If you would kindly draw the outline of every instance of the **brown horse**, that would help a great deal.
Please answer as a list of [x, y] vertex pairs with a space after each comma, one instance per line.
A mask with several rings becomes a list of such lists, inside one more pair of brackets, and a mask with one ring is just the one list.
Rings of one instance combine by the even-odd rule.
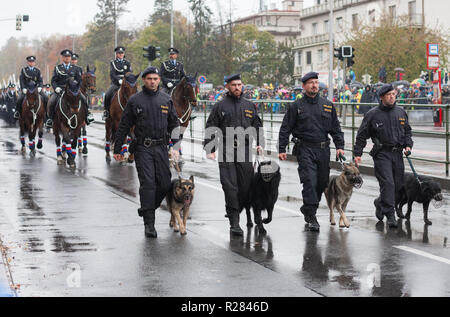
[[[81, 131], [86, 115], [84, 106], [83, 108], [80, 87], [80, 83], [77, 83], [72, 77], [67, 83], [63, 94], [59, 99], [56, 107], [55, 118], [53, 128], [57, 150], [58, 165], [63, 165], [67, 158], [67, 164], [72, 168], [76, 168], [76, 164], [75, 161], [77, 153], [77, 138], [81, 135]], [[63, 147], [61, 147], [61, 134], [63, 137]]]
[[[106, 126], [106, 144], [105, 148], [106, 154], [106, 159], [109, 163], [111, 161], [111, 157], [110, 153], [111, 149], [111, 144], [115, 142], [116, 135], [124, 110], [127, 105], [128, 101], [132, 96], [138, 92], [137, 84], [140, 74], [134, 75], [131, 73], [127, 73], [123, 79], [121, 87], [112, 99], [110, 110], [110, 115], [106, 121], [105, 128]], [[127, 140], [123, 140], [125, 144], [122, 149], [122, 155], [126, 156], [128, 161], [129, 152], [128, 154], [128, 144], [131, 143], [131, 137], [127, 137]]]
[[195, 107], [197, 107], [197, 98], [198, 88], [196, 84], [197, 77], [198, 73], [193, 77], [187, 76], [182, 79], [175, 89], [172, 95], [172, 100], [175, 108], [182, 128], [181, 133], [181, 139], [189, 124], [192, 118], [192, 114]]
[[[81, 92], [86, 98], [87, 102], [90, 103], [90, 96], [96, 92], [96, 67], [91, 70], [88, 64], [87, 66], [87, 71], [82, 75]], [[84, 123], [82, 129], [82, 135], [78, 139], [78, 145], [79, 153], [87, 157], [88, 151], [88, 141], [87, 136], [86, 123]]]
[[27, 88], [28, 90], [22, 105], [22, 111], [19, 122], [20, 126], [20, 138], [22, 146], [22, 153], [26, 153], [25, 136], [25, 132], [28, 132], [30, 154], [33, 158], [36, 154], [36, 146], [35, 139], [38, 129], [39, 131], [39, 138], [37, 148], [42, 150], [43, 144], [44, 125], [45, 113], [45, 106], [41, 96], [40, 95], [36, 84], [31, 83]]

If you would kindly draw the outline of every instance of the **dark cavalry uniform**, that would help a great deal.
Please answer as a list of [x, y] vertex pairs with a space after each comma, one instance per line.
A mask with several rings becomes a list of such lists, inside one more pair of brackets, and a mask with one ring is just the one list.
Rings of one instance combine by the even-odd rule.
[[381, 194], [379, 206], [381, 209], [382, 215], [387, 216], [395, 217], [395, 196], [403, 185], [405, 168], [403, 158], [403, 149], [408, 147], [412, 148], [414, 144], [412, 138], [412, 133], [406, 112], [401, 108], [396, 106], [392, 108], [385, 106], [382, 102], [378, 107], [373, 109], [367, 113], [357, 135], [356, 143], [354, 151], [355, 157], [361, 157], [367, 144], [367, 139], [372, 138], [375, 144], [379, 145], [378, 151], [372, 152], [375, 165], [375, 173], [380, 185]]
[[[21, 89], [29, 89], [30, 82], [34, 82], [37, 88], [43, 88], [43, 79], [41, 75], [41, 71], [36, 67], [30, 68], [32, 67], [25, 67], [21, 70], [20, 79], [20, 83]], [[22, 111], [22, 105], [24, 100], [26, 96], [25, 96], [21, 90], [17, 103], [17, 111], [20, 115]], [[43, 99], [44, 106], [47, 111], [48, 98], [42, 90], [41, 90], [40, 94]]]
[[119, 81], [124, 79], [126, 73], [132, 72], [132, 68], [131, 63], [127, 60], [124, 59], [122, 60], [117, 59], [110, 62], [110, 71], [111, 85], [105, 95], [105, 109], [109, 112], [112, 100], [115, 94], [119, 89], [121, 85], [120, 85]]
[[[214, 107], [207, 122], [206, 129], [220, 130], [224, 139], [220, 140], [214, 136], [205, 140], [204, 144], [207, 154], [214, 153], [219, 149], [219, 161], [220, 177], [226, 201], [226, 209], [232, 230], [237, 229], [239, 232], [239, 215], [248, 201], [251, 182], [254, 172], [252, 161], [250, 157], [250, 147], [255, 137], [258, 146], [264, 147], [264, 140], [262, 130], [263, 126], [255, 105], [250, 101], [243, 97], [237, 98], [227, 93], [224, 99], [217, 103]], [[245, 130], [252, 127], [258, 132], [256, 136], [246, 135], [244, 140], [235, 135], [233, 140], [227, 141], [227, 128], [238, 128], [240, 127]], [[239, 155], [241, 159], [238, 162], [238, 153], [244, 153], [245, 150], [245, 155]], [[231, 148], [227, 147], [227, 143], [231, 144]], [[214, 148], [208, 148], [213, 144]]]
[[[61, 64], [56, 66], [54, 70], [52, 79], [51, 84], [56, 93], [57, 88], [59, 88], [64, 92], [67, 82], [71, 77], [81, 85], [82, 79], [82, 75], [78, 66], [70, 64], [67, 68], [65, 64]], [[49, 119], [53, 120], [55, 113], [55, 108], [61, 96], [59, 94], [55, 93], [51, 96], [49, 104]], [[87, 108], [87, 102], [83, 97], [83, 102]]]
[[[174, 107], [170, 97], [159, 89], [157, 92], [150, 91], [144, 86], [143, 91], [131, 97], [126, 107], [121, 120], [116, 137], [115, 150], [115, 154], [119, 154], [125, 139], [133, 126], [136, 126], [135, 131], [137, 143], [135, 156], [137, 169], [140, 182], [140, 193], [141, 207], [139, 210], [139, 216], [144, 217], [145, 224], [147, 225], [151, 222], [154, 226], [155, 216], [155, 210], [159, 208], [171, 186], [171, 174], [169, 165], [168, 146], [172, 133], [179, 125], [179, 121]], [[172, 139], [175, 145], [179, 139]]]
[[[161, 76], [163, 84], [163, 86], [166, 91], [166, 92], [170, 94], [179, 83], [185, 76], [184, 65], [175, 60], [175, 64], [172, 60], [169, 60], [161, 64]], [[173, 84], [173, 87], [171, 88], [168, 87], [169, 82]]]
[[315, 216], [324, 191], [328, 185], [330, 173], [330, 141], [328, 135], [331, 135], [337, 149], [344, 149], [345, 145], [344, 136], [337, 115], [336, 110], [332, 103], [325, 99], [319, 96], [312, 98], [306, 95], [301, 99], [292, 104], [284, 118], [279, 137], [279, 153], [284, 154], [289, 143], [289, 137], [292, 135], [301, 142], [296, 147], [296, 154], [299, 165], [298, 171], [303, 187], [303, 198], [304, 204], [301, 210], [305, 217]]

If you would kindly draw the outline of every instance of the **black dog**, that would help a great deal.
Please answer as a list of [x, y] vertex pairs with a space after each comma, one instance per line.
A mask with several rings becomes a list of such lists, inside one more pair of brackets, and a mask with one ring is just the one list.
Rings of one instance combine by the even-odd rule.
[[[424, 220], [426, 225], [432, 225], [432, 222], [428, 218], [428, 212], [430, 203], [434, 200], [439, 206], [443, 201], [443, 196], [441, 192], [441, 188], [439, 184], [435, 182], [429, 177], [419, 176], [420, 184], [412, 173], [405, 176], [405, 181], [404, 185], [397, 196], [396, 205], [397, 216], [402, 219], [410, 220], [413, 203], [415, 202], [423, 204]], [[402, 207], [408, 203], [408, 210], [406, 216], [403, 214]]]
[[[247, 214], [247, 227], [251, 228], [253, 225], [251, 213], [251, 208], [253, 208], [255, 222], [259, 231], [259, 233], [265, 235], [267, 232], [262, 224], [268, 224], [272, 222], [274, 208], [279, 196], [279, 188], [281, 180], [281, 176], [280, 167], [273, 161], [261, 162], [258, 168], [258, 172], [254, 175], [250, 192], [250, 205], [245, 207]], [[267, 209], [268, 215], [267, 219], [262, 220], [262, 211]]]

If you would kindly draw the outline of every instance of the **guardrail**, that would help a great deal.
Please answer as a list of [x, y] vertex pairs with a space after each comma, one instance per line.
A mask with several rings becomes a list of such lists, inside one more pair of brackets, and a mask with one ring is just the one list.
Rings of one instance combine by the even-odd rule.
[[[450, 105], [412, 104], [404, 105], [400, 104], [397, 106], [403, 106], [407, 113], [422, 111], [430, 111], [438, 109], [442, 109], [444, 122], [445, 132], [416, 129], [413, 128], [413, 135], [421, 134], [420, 135], [439, 137], [445, 137], [445, 141], [446, 151], [445, 160], [440, 160], [416, 156], [411, 159], [422, 162], [435, 163], [445, 165], [446, 176], [450, 177], [450, 138], [449, 121], [450, 123], [449, 113]], [[360, 126], [356, 124], [357, 119], [362, 119], [363, 115], [358, 114], [358, 109], [362, 106], [367, 106], [371, 108], [379, 106], [376, 104], [351, 103], [335, 103], [341, 122], [342, 128], [349, 129], [352, 131], [352, 148], [345, 151], [353, 151], [355, 144], [357, 132]], [[274, 128], [274, 126], [282, 123], [282, 118], [275, 118], [276, 115], [285, 114], [288, 107], [295, 101], [275, 100], [251, 100], [257, 105], [260, 116], [264, 124], [264, 126]], [[198, 102], [196, 117], [201, 111], [205, 127], [209, 113], [216, 101], [207, 101], [202, 100]], [[203, 132], [201, 131], [194, 131], [191, 123], [191, 136], [195, 132]], [[269, 140], [267, 141], [278, 142], [278, 140]]]

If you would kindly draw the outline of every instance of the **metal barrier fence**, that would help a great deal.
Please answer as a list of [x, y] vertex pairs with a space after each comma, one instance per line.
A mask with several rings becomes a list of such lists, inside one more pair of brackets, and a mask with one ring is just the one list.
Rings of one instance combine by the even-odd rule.
[[[428, 112], [443, 109], [443, 123], [446, 131], [434, 131], [417, 129], [413, 128], [413, 135], [418, 135], [445, 138], [445, 143], [446, 151], [445, 160], [441, 160], [417, 156], [412, 157], [413, 160], [422, 162], [435, 163], [445, 165], [446, 177], [450, 176], [450, 148], [449, 111], [450, 105], [412, 104], [404, 105], [400, 104], [397, 106], [403, 106], [408, 115], [412, 112]], [[290, 104], [294, 103], [294, 101], [276, 100], [251, 100], [257, 105], [259, 113], [265, 127], [270, 127], [273, 129], [275, 125], [281, 125], [283, 119], [278, 116], [285, 114]], [[359, 126], [356, 119], [362, 120], [363, 115], [358, 113], [358, 109], [365, 106], [370, 108], [377, 107], [379, 104], [347, 103], [335, 103], [339, 116], [341, 120], [342, 128], [349, 129], [352, 131], [352, 148], [345, 151], [353, 151]], [[200, 100], [195, 114], [198, 118], [201, 111], [203, 118], [205, 128], [209, 113], [216, 101], [210, 101]], [[191, 136], [195, 132], [191, 123]], [[269, 140], [273, 142], [278, 142], [278, 140]]]

